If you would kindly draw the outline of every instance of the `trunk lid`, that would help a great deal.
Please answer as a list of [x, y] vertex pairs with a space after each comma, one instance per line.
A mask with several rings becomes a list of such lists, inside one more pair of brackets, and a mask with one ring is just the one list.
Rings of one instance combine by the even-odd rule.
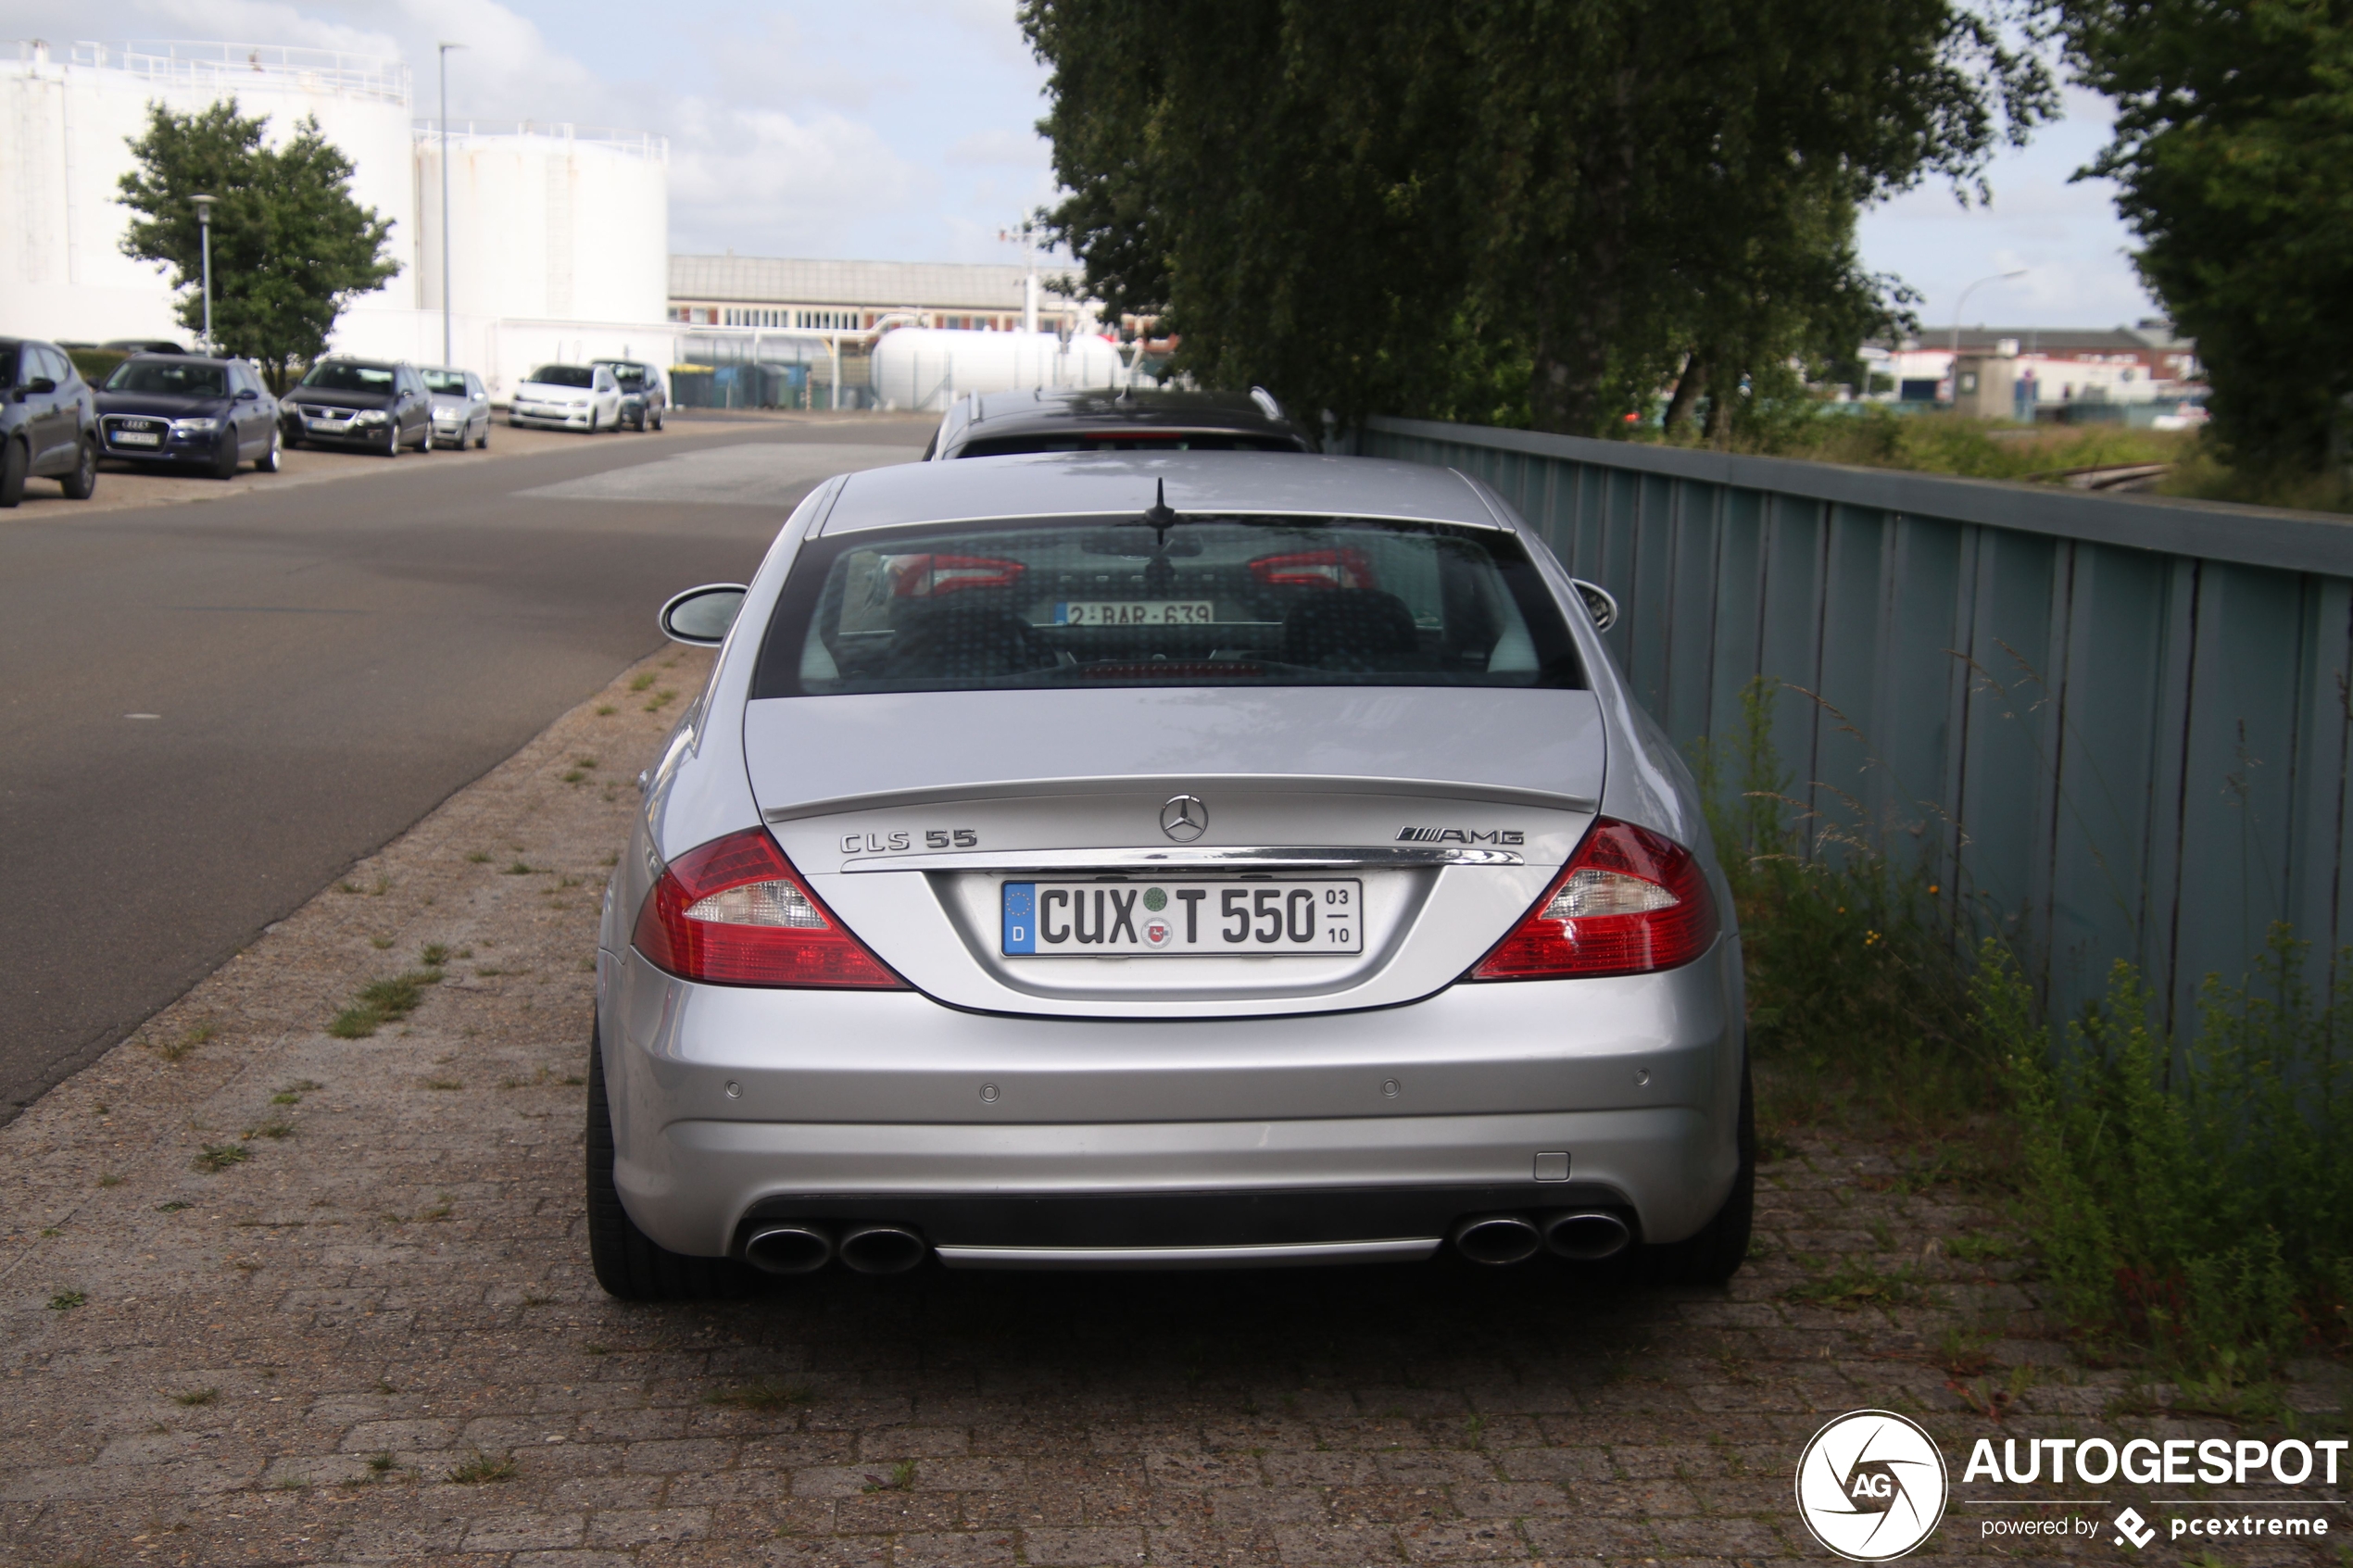
[[[1572, 851], [1597, 809], [1605, 759], [1597, 703], [1590, 691], [1395, 687], [1150, 688], [903, 693], [753, 700], [745, 709], [745, 750], [753, 794], [784, 850], [844, 922], [912, 985], [948, 1004], [998, 1011], [1113, 1017], [1212, 1016], [1341, 1010], [1410, 1001], [1452, 983], [1506, 933]], [[1290, 890], [1307, 883], [1362, 901], [1353, 952], [1066, 957], [1006, 952], [1005, 886], [1048, 881], [1107, 884], [1114, 900], [1200, 887]], [[1176, 797], [1190, 797], [1205, 825], [1161, 825]]]

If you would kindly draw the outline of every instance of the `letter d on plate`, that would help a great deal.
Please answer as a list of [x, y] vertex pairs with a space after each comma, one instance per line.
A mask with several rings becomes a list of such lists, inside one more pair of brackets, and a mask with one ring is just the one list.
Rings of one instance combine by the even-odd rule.
[[1002, 952], [1008, 955], [1035, 953], [1036, 924], [1035, 920], [1035, 884], [1006, 884], [1002, 895], [1003, 928]]

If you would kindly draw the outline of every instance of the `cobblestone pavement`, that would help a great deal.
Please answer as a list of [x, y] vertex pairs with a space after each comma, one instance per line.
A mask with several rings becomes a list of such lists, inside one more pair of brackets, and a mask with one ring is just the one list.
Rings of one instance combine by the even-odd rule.
[[[2050, 1489], [1962, 1484], [1962, 1461], [1979, 1436], [2241, 1436], [2227, 1424], [2132, 1416], [2128, 1374], [2081, 1366], [2041, 1330], [2000, 1232], [1966, 1189], [1828, 1142], [1778, 1151], [1762, 1182], [1758, 1254], [1728, 1293], [1656, 1293], [1556, 1272], [1423, 1269], [1211, 1276], [831, 1275], [724, 1306], [625, 1308], [598, 1294], [585, 1263], [578, 1169], [593, 930], [600, 884], [637, 798], [633, 780], [704, 667], [699, 655], [663, 654], [572, 714], [0, 1133], [9, 1182], [0, 1211], [0, 1554], [10, 1563], [453, 1562], [522, 1568], [633, 1563], [1164, 1564], [1819, 1558], [1791, 1501], [1799, 1448], [1829, 1415], [1869, 1405], [1916, 1412], [1943, 1445], [1957, 1499], [1925, 1553], [2116, 1556], [2106, 1519], [2127, 1502], [2162, 1520], [2148, 1488], [2097, 1487], [2104, 1509], [2017, 1506]], [[358, 1039], [325, 1032], [367, 984], [417, 972], [414, 1010]], [[2344, 1427], [2335, 1368], [2317, 1367], [2291, 1393], [2306, 1432]], [[2100, 1527], [2069, 1541], [1985, 1537], [1985, 1520], [2076, 1516]], [[2315, 1560], [2269, 1542], [2215, 1546], [2221, 1562]]]

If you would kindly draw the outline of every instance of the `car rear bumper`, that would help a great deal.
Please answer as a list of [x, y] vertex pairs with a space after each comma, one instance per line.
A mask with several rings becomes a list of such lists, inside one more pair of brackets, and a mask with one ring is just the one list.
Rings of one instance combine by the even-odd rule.
[[599, 954], [599, 1008], [620, 1194], [639, 1228], [673, 1251], [711, 1257], [739, 1250], [748, 1224], [774, 1218], [914, 1226], [949, 1261], [998, 1266], [1069, 1266], [1126, 1249], [1310, 1248], [1378, 1241], [1438, 1242], [1458, 1219], [1483, 1212], [1607, 1208], [1648, 1242], [1680, 1240], [1720, 1208], [1735, 1174], [1740, 1035], [1723, 967], [1738, 955], [1728, 941], [1694, 964], [1660, 975], [1593, 981], [1455, 985], [1407, 1008], [1276, 1018], [1131, 1022], [980, 1014], [946, 1008], [918, 994], [763, 990], [681, 983], [632, 952]]

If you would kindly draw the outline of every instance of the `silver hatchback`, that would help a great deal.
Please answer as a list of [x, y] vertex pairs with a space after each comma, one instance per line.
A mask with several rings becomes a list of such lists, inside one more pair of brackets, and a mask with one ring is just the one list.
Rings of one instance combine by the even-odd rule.
[[1632, 1255], [1659, 1278], [1719, 1282], [1746, 1253], [1755, 1166], [1738, 940], [1691, 777], [1663, 734], [1630, 700], [1596, 623], [1615, 606], [1562, 567], [1494, 492], [1451, 470], [1337, 457], [1205, 453], [1009, 457], [881, 469], [827, 481], [792, 513], [750, 585], [693, 589], [664, 607], [665, 630], [722, 650], [659, 763], [604, 906], [589, 1093], [587, 1210], [596, 1275], [617, 1297], [678, 1298], [727, 1289], [756, 1271], [1233, 1267], [1460, 1258], [1485, 1264]]

